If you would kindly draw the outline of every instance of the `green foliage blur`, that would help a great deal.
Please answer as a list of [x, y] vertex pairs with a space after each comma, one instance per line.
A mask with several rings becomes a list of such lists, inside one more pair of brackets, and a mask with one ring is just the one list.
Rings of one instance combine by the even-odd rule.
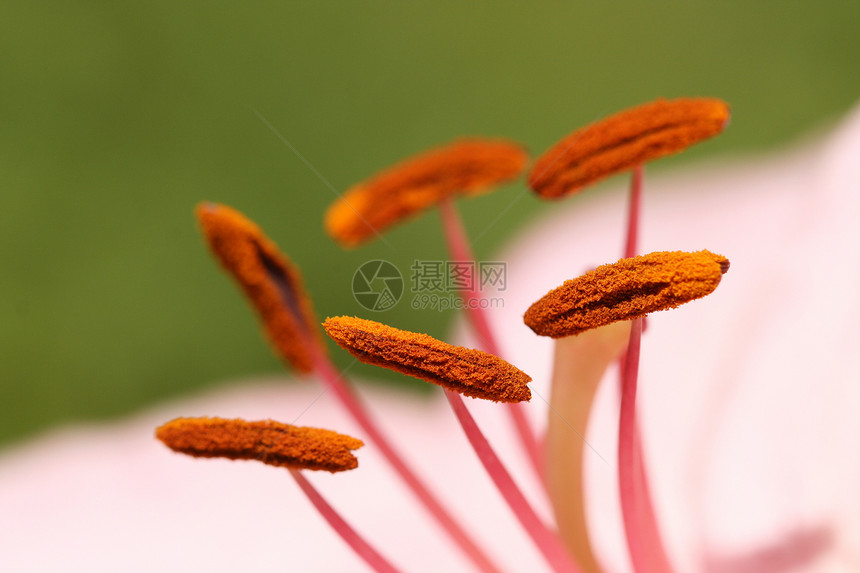
[[[393, 247], [377, 242], [359, 250], [344, 252], [322, 233], [321, 214], [339, 190], [406, 156], [465, 134], [519, 139], [537, 155], [572, 129], [623, 108], [661, 96], [714, 95], [733, 104], [733, 126], [721, 137], [655, 167], [661, 169], [694, 159], [773, 148], [848, 111], [859, 95], [860, 4], [854, 2], [774, 3], [734, 1], [718, 2], [471, 3], [323, 2], [4, 2], [0, 15], [0, 445], [63, 422], [111, 417], [233, 377], [280, 371], [245, 302], [207, 254], [191, 212], [197, 201], [210, 200], [234, 205], [257, 221], [302, 268], [320, 316], [367, 313], [352, 298], [349, 281], [363, 261], [382, 257], [407, 270], [415, 258], [442, 259], [445, 255], [435, 212], [386, 235]], [[475, 250], [487, 257], [520, 223], [552, 207], [531, 198], [521, 182], [461, 206], [471, 233], [484, 233]], [[391, 324], [444, 337], [453, 314], [413, 310], [403, 303], [382, 318]]]

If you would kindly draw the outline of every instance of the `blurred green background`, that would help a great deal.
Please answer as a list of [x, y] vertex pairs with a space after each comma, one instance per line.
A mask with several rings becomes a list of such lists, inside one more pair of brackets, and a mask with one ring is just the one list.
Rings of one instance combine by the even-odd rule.
[[[814, 3], [686, 2], [524, 3], [520, 4], [271, 2], [249, 3], [173, 2], [121, 3], [80, 1], [47, 3], [3, 2], [0, 14], [0, 445], [62, 422], [111, 417], [232, 377], [280, 371], [243, 299], [210, 258], [199, 236], [191, 209], [203, 198], [234, 205], [257, 221], [302, 268], [320, 315], [367, 314], [353, 300], [349, 286], [354, 270], [367, 259], [384, 258], [407, 270], [414, 258], [444, 258], [435, 213], [388, 234], [393, 249], [379, 242], [353, 252], [342, 252], [322, 231], [321, 216], [335, 195], [258, 116], [262, 116], [339, 191], [407, 155], [463, 135], [505, 136], [521, 141], [538, 154], [571, 129], [614, 111], [660, 96], [705, 95], [723, 97], [733, 105], [733, 124], [722, 137], [654, 167], [659, 170], [704, 156], [744, 153], [775, 147], [846, 112], [860, 96], [860, 3], [831, 1]], [[471, 233], [482, 233], [523, 190], [521, 181], [485, 198], [461, 203]], [[475, 246], [479, 257], [490, 254], [516, 226], [550, 207], [524, 195]], [[452, 314], [413, 311], [404, 303], [383, 316], [391, 324], [444, 336]]]

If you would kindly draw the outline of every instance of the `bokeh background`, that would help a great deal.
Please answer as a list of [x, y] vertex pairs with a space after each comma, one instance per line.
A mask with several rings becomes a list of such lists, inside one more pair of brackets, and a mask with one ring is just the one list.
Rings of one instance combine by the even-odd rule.
[[[444, 259], [437, 216], [431, 213], [388, 234], [389, 246], [379, 242], [356, 251], [343, 252], [323, 232], [320, 218], [335, 194], [298, 154], [338, 191], [401, 158], [466, 134], [519, 139], [537, 155], [571, 129], [621, 109], [661, 96], [709, 95], [731, 102], [734, 122], [725, 134], [681, 156], [658, 163], [654, 171], [713, 157], [766, 152], [838, 118], [860, 97], [860, 2], [830, 0], [816, 3], [716, 2], [505, 3], [501, 4], [280, 2], [243, 3], [171, 2], [124, 3], [80, 1], [43, 3], [5, 2], [0, 7], [0, 447], [60, 423], [119, 416], [158, 401], [237, 377], [280, 370], [246, 305], [206, 252], [191, 212], [201, 199], [229, 203], [255, 219], [302, 268], [320, 315], [367, 314], [353, 299], [349, 282], [362, 261], [388, 259], [406, 272], [414, 259]], [[553, 207], [531, 198], [521, 182], [461, 205], [479, 257], [488, 257], [521, 224]], [[413, 311], [403, 302], [377, 319], [444, 337], [454, 314]]]

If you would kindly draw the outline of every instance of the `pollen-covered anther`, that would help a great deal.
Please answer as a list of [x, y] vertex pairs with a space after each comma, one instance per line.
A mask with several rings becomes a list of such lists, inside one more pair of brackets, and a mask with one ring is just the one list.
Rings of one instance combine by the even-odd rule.
[[427, 335], [400, 330], [371, 320], [342, 316], [328, 319], [322, 324], [332, 339], [362, 362], [380, 366], [439, 385], [467, 396], [501, 402], [517, 402], [530, 400], [531, 394], [528, 384], [531, 380], [529, 376], [504, 360], [493, 355], [478, 350], [447, 344]]
[[618, 321], [634, 319], [655, 311], [670, 309], [710, 294], [720, 282], [722, 275], [729, 269], [729, 261], [725, 257], [704, 250], [692, 253], [679, 251], [671, 252], [657, 252], [633, 258], [623, 259], [613, 264], [604, 265], [578, 278], [566, 281], [563, 285], [551, 291], [531, 306], [524, 315], [524, 321], [536, 334], [558, 338], [568, 336]]
[[220, 457], [235, 460], [256, 460], [269, 465], [299, 469], [322, 470], [338, 472], [356, 468], [359, 463], [351, 451], [364, 446], [362, 441], [346, 435], [323, 429], [293, 426], [272, 421], [246, 421], [239, 419], [203, 418], [178, 418], [159, 427], [156, 431], [156, 437], [174, 451], [196, 457]]
[[203, 202], [195, 211], [210, 247], [225, 269], [233, 276], [252, 303], [264, 325], [266, 334], [280, 356], [300, 372], [309, 372], [313, 367], [312, 355], [315, 350], [323, 348], [315, 314], [298, 269], [255, 224], [238, 211], [227, 206]]
[[436, 204], [447, 197], [458, 195], [472, 195], [491, 190], [494, 186], [519, 176], [530, 158], [522, 147], [514, 143], [502, 140], [464, 139], [410, 158], [349, 189], [342, 198], [331, 205], [325, 216], [325, 227], [329, 235], [343, 246], [352, 247], [371, 239], [392, 225]]
[[729, 106], [721, 100], [710, 98], [683, 98], [671, 100], [662, 99], [626, 110], [575, 131], [560, 141], [535, 161], [528, 179], [529, 187], [544, 199], [556, 199], [575, 192], [610, 175], [633, 168], [642, 163], [679, 152], [701, 141], [719, 134], [728, 123], [730, 116]]

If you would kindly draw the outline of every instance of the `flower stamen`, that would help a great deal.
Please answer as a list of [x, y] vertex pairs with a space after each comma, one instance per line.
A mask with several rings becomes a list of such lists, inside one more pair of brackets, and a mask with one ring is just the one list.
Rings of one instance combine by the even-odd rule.
[[[513, 366], [494, 356], [475, 350], [452, 346], [422, 334], [407, 332], [372, 321], [348, 317], [328, 318], [324, 324], [325, 329], [336, 342], [363, 362], [377, 365], [442, 385], [449, 403], [477, 456], [514, 514], [552, 568], [558, 572], [577, 573], [578, 569], [571, 560], [557, 536], [537, 516], [478, 427], [458, 393], [500, 401], [509, 396], [510, 390], [499, 392], [499, 388], [509, 387], [509, 383], [498, 381], [515, 377], [514, 387], [518, 392], [531, 394], [526, 384], [531, 379]], [[480, 383], [472, 388], [474, 382]]]
[[333, 340], [363, 362], [377, 365], [434, 383], [468, 396], [502, 402], [518, 402], [531, 399], [531, 393], [527, 384], [531, 381], [530, 377], [512, 365], [493, 355], [477, 350], [448, 344], [424, 334], [410, 332], [398, 329], [373, 321], [351, 317], [342, 316], [328, 319], [322, 325]]
[[555, 531], [551, 530], [537, 515], [520, 490], [476, 423], [460, 396], [446, 389], [445, 395], [472, 447], [491, 479], [522, 526], [552, 568], [557, 573], [579, 573], [580, 570], [572, 560]]
[[[510, 403], [505, 407], [521, 446], [541, 484], [546, 485], [546, 474], [543, 452], [534, 429], [527, 418], [524, 403]], [[475, 261], [468, 237], [453, 197], [447, 197], [439, 203], [440, 215], [450, 255], [453, 261]], [[480, 346], [489, 353], [501, 357], [502, 353], [490, 324], [484, 307], [480, 302], [480, 295], [473, 285], [471, 289], [463, 289], [459, 291], [465, 305], [467, 319], [475, 332]], [[467, 278], [468, 284], [476, 284], [473, 276]], [[466, 272], [473, 272], [468, 267]]]
[[568, 195], [613, 174], [630, 169], [647, 161], [679, 152], [696, 143], [719, 134], [729, 121], [729, 106], [721, 100], [709, 98], [681, 99], [671, 100], [662, 99], [623, 111], [574, 132], [560, 141], [535, 161], [530, 174], [528, 184], [542, 198], [555, 199]]
[[572, 335], [617, 321], [638, 318], [655, 311], [670, 309], [712, 293], [729, 267], [729, 261], [724, 257], [705, 250], [693, 253], [679, 251], [655, 253], [621, 260], [615, 263], [601, 266], [576, 279], [569, 280], [531, 305], [524, 315], [524, 321], [537, 334], [557, 338]]
[[399, 573], [397, 569], [350, 526], [301, 473], [301, 469], [328, 471], [334, 473], [356, 468], [359, 463], [351, 451], [364, 446], [362, 441], [346, 435], [323, 429], [293, 426], [272, 421], [251, 421], [205, 417], [201, 418], [178, 418], [159, 427], [155, 436], [174, 451], [196, 457], [212, 458], [217, 457], [235, 460], [256, 460], [269, 465], [288, 468], [293, 478], [321, 515], [341, 538], [377, 573]]
[[250, 298], [262, 319], [278, 353], [298, 369], [315, 373], [355, 420], [402, 480], [448, 535], [479, 570], [488, 573], [497, 573], [499, 569], [406, 462], [383, 432], [345, 379], [341, 377], [325, 351], [310, 301], [305, 293], [299, 272], [255, 224], [230, 207], [203, 203], [197, 211], [207, 237], [214, 252]]
[[333, 473], [353, 469], [358, 466], [358, 459], [350, 452], [363, 446], [363, 441], [328, 430], [284, 424], [273, 421], [250, 421], [209, 417], [196, 418], [178, 418], [158, 427], [155, 436], [172, 450], [195, 457], [218, 457], [236, 460], [257, 460], [268, 465], [300, 469], [323, 470]]
[[398, 573], [399, 570], [392, 565], [373, 547], [353, 529], [298, 470], [290, 469], [291, 474], [299, 486], [319, 512], [341, 538], [377, 573]]
[[280, 357], [301, 372], [310, 372], [313, 368], [312, 353], [323, 351], [314, 311], [300, 274], [293, 264], [255, 224], [235, 209], [222, 205], [204, 203], [198, 206], [196, 213], [210, 247], [225, 269], [233, 276], [247, 296], [262, 321], [267, 335]]
[[458, 194], [471, 195], [489, 191], [493, 186], [517, 177], [527, 165], [528, 155], [519, 145], [501, 140], [467, 139], [407, 159], [370, 179], [351, 187], [341, 199], [332, 204], [325, 215], [325, 228], [330, 236], [346, 247], [354, 247], [371, 239], [389, 227], [437, 203], [444, 198]]
[[[633, 492], [636, 500], [622, 499], [622, 510], [626, 507], [634, 507], [637, 524], [629, 526], [625, 523], [625, 529], [632, 558], [641, 566], [646, 561], [653, 572], [671, 573], [673, 569], [666, 553], [660, 532], [650, 488], [638, 418], [630, 422], [619, 415], [619, 436], [623, 435], [620, 426], [632, 423], [630, 430], [631, 453], [621, 451], [629, 445], [619, 440], [619, 484], [632, 480], [632, 486], [625, 487], [620, 493], [622, 496]], [[629, 199], [627, 233], [624, 256], [628, 258], [635, 257], [638, 253], [637, 247], [644, 175], [644, 165], [640, 164], [634, 168], [631, 179]], [[631, 325], [627, 355], [620, 363], [620, 385], [622, 397], [629, 390], [631, 383], [635, 385], [638, 379], [638, 364], [632, 365], [627, 362], [633, 348], [640, 345], [641, 336], [645, 329], [645, 317], [634, 330]], [[646, 548], [646, 556], [632, 555], [632, 549], [637, 546]], [[635, 404], [629, 404], [626, 411], [635, 413], [636, 409]], [[632, 462], [632, 467], [623, 466], [622, 460], [627, 461], [628, 456]], [[630, 540], [629, 534], [642, 538]], [[624, 514], [632, 519], [634, 515]]]

